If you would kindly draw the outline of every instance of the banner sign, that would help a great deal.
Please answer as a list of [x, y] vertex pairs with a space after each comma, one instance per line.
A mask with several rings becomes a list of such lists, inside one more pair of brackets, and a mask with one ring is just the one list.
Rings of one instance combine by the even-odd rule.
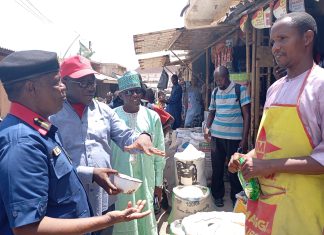
[[276, 18], [279, 18], [287, 14], [287, 4], [286, 0], [278, 0], [275, 4], [274, 6], [273, 13]]
[[289, 11], [294, 12], [305, 12], [305, 9], [304, 0], [289, 0]]
[[252, 21], [251, 22], [253, 27], [258, 29], [269, 28], [271, 27], [270, 18], [271, 20], [270, 13], [270, 8], [265, 9], [267, 10], [263, 10], [263, 8], [262, 8], [257, 11], [256, 11], [252, 17]]

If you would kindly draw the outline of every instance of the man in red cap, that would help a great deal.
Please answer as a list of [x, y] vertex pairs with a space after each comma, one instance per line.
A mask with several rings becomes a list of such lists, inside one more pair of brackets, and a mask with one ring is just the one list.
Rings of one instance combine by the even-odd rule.
[[[143, 133], [138, 136], [130, 129], [125, 124], [109, 106], [93, 99], [96, 91], [96, 71], [94, 71], [89, 60], [81, 56], [77, 55], [64, 60], [61, 65], [60, 74], [66, 87], [67, 97], [67, 101], [63, 103], [63, 108], [56, 114], [51, 117], [51, 122], [57, 126], [62, 138], [62, 144], [71, 156], [73, 164], [76, 168], [79, 176], [86, 190], [91, 205], [95, 215], [100, 215], [115, 209], [113, 197], [109, 198], [108, 194], [116, 194], [120, 191], [110, 182], [109, 177], [112, 174], [117, 174], [117, 171], [111, 169], [110, 159], [111, 153], [110, 140], [114, 141], [122, 150], [133, 151], [137, 149], [144, 152], [149, 155], [154, 154], [163, 155], [163, 153], [152, 146], [151, 137], [148, 133]], [[126, 149], [125, 146], [131, 146]]]

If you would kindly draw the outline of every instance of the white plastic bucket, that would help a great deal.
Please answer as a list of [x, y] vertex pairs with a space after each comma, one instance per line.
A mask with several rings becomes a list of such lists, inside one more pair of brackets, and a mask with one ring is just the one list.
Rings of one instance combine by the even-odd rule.
[[207, 212], [215, 210], [214, 205], [212, 201], [209, 188], [203, 186], [195, 185], [190, 186], [178, 186], [173, 189], [172, 200], [172, 210], [168, 220], [169, 223], [171, 223], [175, 220], [182, 219], [190, 215], [194, 214], [198, 212]]
[[178, 152], [174, 155], [176, 178], [176, 185], [198, 185], [207, 186], [205, 174], [205, 154], [202, 152], [195, 149], [191, 144], [182, 152]]

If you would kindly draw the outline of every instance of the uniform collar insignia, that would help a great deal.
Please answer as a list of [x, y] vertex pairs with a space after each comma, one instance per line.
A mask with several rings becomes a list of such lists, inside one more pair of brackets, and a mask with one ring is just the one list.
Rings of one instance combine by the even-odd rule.
[[49, 131], [51, 127], [51, 124], [50, 123], [45, 121], [45, 120], [40, 119], [42, 118], [34, 118], [34, 121], [35, 125], [36, 125], [46, 130], [47, 131]]

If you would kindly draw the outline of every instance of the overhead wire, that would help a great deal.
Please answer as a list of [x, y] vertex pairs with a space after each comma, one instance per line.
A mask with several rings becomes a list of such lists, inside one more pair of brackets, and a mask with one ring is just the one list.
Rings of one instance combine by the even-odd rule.
[[32, 9], [23, 2], [21, 1], [23, 0], [16, 0], [14, 1], [18, 4], [28, 12], [30, 13], [34, 16], [39, 20], [43, 22], [45, 21], [38, 15], [40, 14], [35, 13]]
[[32, 8], [36, 10], [45, 20], [46, 18], [46, 21], [50, 22], [48, 23], [53, 23], [50, 19], [41, 12], [38, 8], [33, 5], [35, 4], [33, 4], [28, 0], [26, 0]]
[[[50, 19], [44, 14], [29, 0], [15, 0], [16, 4], [17, 3], [27, 11], [33, 15], [38, 19], [43, 22], [48, 23], [52, 23], [54, 22]], [[77, 35], [77, 36], [72, 42], [69, 46], [64, 54], [64, 58], [72, 46], [75, 42], [81, 35], [80, 33], [73, 29], [73, 30]]]

